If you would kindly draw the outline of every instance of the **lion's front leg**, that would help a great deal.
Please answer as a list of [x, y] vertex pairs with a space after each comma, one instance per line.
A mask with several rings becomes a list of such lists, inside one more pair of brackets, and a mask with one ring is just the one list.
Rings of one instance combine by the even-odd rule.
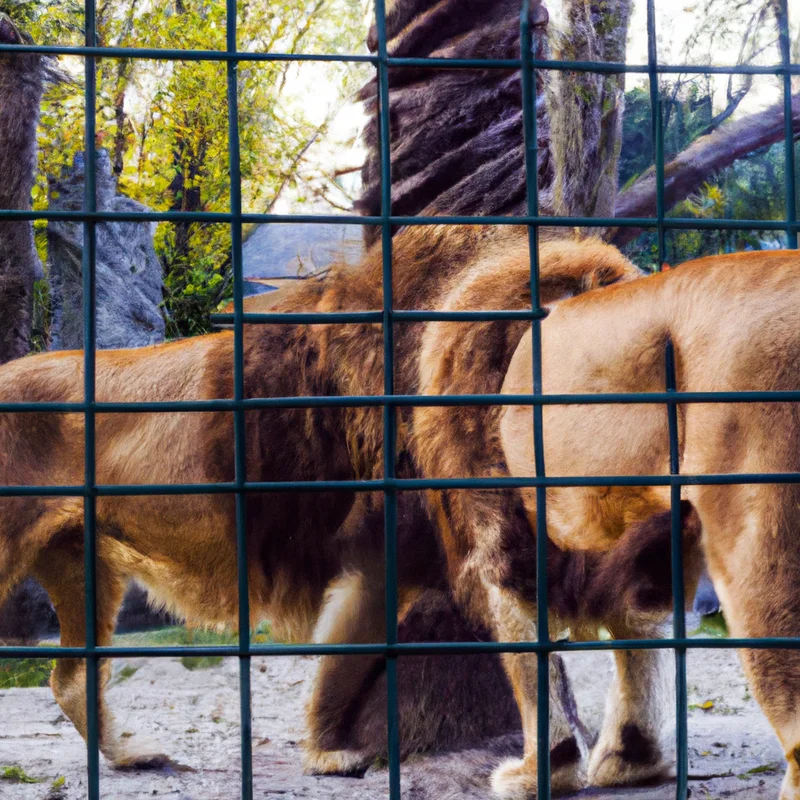
[[[383, 669], [383, 660], [381, 656], [334, 655], [322, 657], [306, 709], [308, 736], [305, 746], [304, 769], [308, 774], [362, 775], [375, 756], [375, 752], [360, 750], [353, 727], [358, 711]], [[330, 644], [378, 643], [385, 641], [385, 600], [382, 576], [377, 574], [366, 576], [360, 573], [343, 576], [329, 590], [324, 609], [315, 633], [315, 642]]]
[[[73, 541], [65, 539], [60, 546], [42, 550], [32, 572], [47, 590], [59, 619], [62, 647], [83, 647], [85, 643], [85, 618], [82, 531], [76, 528]], [[122, 738], [119, 734], [114, 718], [105, 701], [105, 688], [110, 676], [111, 661], [104, 659], [100, 662], [98, 681], [98, 714], [100, 750], [113, 767], [122, 769], [157, 768], [176, 764], [151, 742], [139, 741], [138, 737]], [[85, 740], [88, 736], [88, 724], [86, 686], [86, 662], [82, 659], [65, 658], [57, 660], [50, 682], [57, 703]], [[105, 559], [97, 557], [97, 619], [96, 623], [97, 645], [110, 646], [117, 614], [122, 602], [126, 581]]]
[[[523, 725], [524, 745], [523, 759], [508, 760], [497, 767], [492, 776], [491, 783], [494, 794], [504, 800], [531, 800], [536, 797], [538, 769], [537, 764], [538, 737], [537, 722], [537, 655], [532, 653], [519, 654], [505, 653], [502, 658], [519, 707]], [[554, 794], [581, 790], [586, 785], [586, 761], [588, 749], [579, 720], [562, 659], [555, 654], [549, 658], [550, 680], [550, 750], [551, 788]], [[505, 642], [536, 641], [535, 608], [514, 591], [494, 586], [489, 589], [489, 601], [496, 639]]]

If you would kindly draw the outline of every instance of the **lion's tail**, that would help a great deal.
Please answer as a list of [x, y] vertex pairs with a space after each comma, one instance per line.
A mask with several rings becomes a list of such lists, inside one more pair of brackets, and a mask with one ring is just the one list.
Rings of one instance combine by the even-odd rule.
[[[552, 596], [550, 604], [554, 612], [564, 618], [604, 619], [621, 612], [634, 611], [642, 613], [672, 610], [671, 512], [665, 510], [629, 527], [613, 548], [605, 552], [564, 552], [552, 545], [548, 563], [549, 584]], [[681, 501], [681, 525], [683, 541], [683, 567], [687, 598], [692, 596], [705, 564], [700, 539], [701, 528], [699, 516], [690, 501]]]

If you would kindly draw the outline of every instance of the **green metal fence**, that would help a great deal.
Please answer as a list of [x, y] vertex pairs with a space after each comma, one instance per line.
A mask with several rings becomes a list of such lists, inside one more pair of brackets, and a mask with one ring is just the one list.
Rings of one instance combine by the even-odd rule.
[[[1, 486], [0, 496], [79, 496], [84, 498], [86, 630], [85, 647], [48, 647], [47, 658], [81, 657], [87, 661], [88, 797], [99, 799], [98, 663], [104, 657], [238, 656], [240, 667], [241, 739], [241, 798], [253, 798], [251, 728], [250, 665], [252, 655], [380, 654], [386, 659], [388, 692], [389, 799], [400, 799], [400, 755], [398, 721], [397, 659], [404, 655], [522, 652], [535, 653], [538, 660], [538, 797], [550, 798], [548, 654], [563, 651], [672, 649], [676, 658], [677, 771], [676, 798], [686, 799], [688, 775], [686, 660], [687, 648], [800, 648], [800, 638], [727, 639], [687, 638], [682, 604], [675, 603], [672, 639], [572, 642], [550, 640], [548, 629], [546, 551], [546, 487], [613, 486], [671, 486], [673, 593], [677, 599], [684, 595], [679, 504], [682, 485], [800, 483], [800, 473], [679, 475], [677, 406], [683, 403], [736, 402], [800, 402], [800, 391], [752, 392], [677, 392], [672, 348], [665, 351], [665, 392], [545, 396], [542, 392], [541, 321], [546, 315], [539, 302], [538, 227], [631, 227], [657, 230], [659, 263], [664, 261], [665, 231], [676, 229], [724, 229], [785, 231], [790, 248], [797, 248], [797, 223], [790, 78], [800, 74], [800, 65], [791, 63], [788, 0], [778, 0], [781, 63], [773, 66], [671, 66], [657, 63], [655, 0], [647, 0], [648, 64], [533, 59], [529, 20], [530, 0], [521, 0], [521, 59], [396, 58], [388, 56], [385, 0], [374, 0], [379, 48], [376, 56], [237, 52], [236, 0], [227, 0], [227, 46], [224, 52], [96, 47], [96, 0], [85, 0], [85, 46], [0, 45], [0, 51], [83, 56], [85, 61], [86, 171], [84, 211], [0, 210], [1, 220], [62, 219], [84, 223], [83, 269], [85, 394], [83, 402], [0, 403], [0, 412], [80, 412], [85, 416], [85, 472], [83, 486]], [[97, 222], [124, 220], [219, 222], [231, 225], [235, 313], [211, 317], [215, 322], [234, 322], [234, 400], [118, 403], [95, 401], [95, 254]], [[363, 61], [377, 68], [381, 151], [381, 216], [244, 214], [242, 210], [237, 95], [237, 66], [240, 61]], [[398, 643], [396, 561], [397, 493], [413, 489], [537, 488], [537, 642], [464, 642]], [[239, 645], [143, 647], [97, 646], [95, 625], [96, 589], [96, 500], [98, 496], [194, 494], [233, 493], [236, 499]], [[251, 492], [333, 491], [382, 491], [385, 497], [386, 643], [377, 644], [251, 645], [245, 539], [245, 494]], [[229, 119], [230, 212], [97, 212], [95, 195], [96, 155], [95, 149], [96, 63], [97, 57], [217, 61], [226, 63]], [[389, 70], [394, 67], [522, 69], [528, 215], [516, 217], [482, 216], [409, 217], [392, 215], [389, 127]], [[783, 79], [786, 171], [786, 219], [782, 221], [665, 218], [664, 142], [657, 76], [676, 73], [774, 75]], [[540, 217], [537, 186], [536, 71], [542, 69], [649, 75], [657, 192], [656, 218]], [[242, 226], [246, 222], [379, 224], [382, 229], [384, 303], [381, 312], [246, 314], [243, 309]], [[439, 312], [397, 311], [392, 308], [392, 225], [526, 224], [529, 231], [532, 311]], [[512, 320], [532, 321], [533, 357], [533, 395], [402, 396], [393, 393], [393, 324], [439, 320]], [[244, 398], [243, 325], [281, 322], [295, 324], [381, 322], [384, 336], [384, 392], [383, 396]], [[384, 430], [384, 476], [382, 480], [248, 482], [245, 467], [245, 410], [270, 408], [353, 407], [382, 406]], [[397, 406], [533, 405], [536, 478], [398, 479], [395, 474]], [[101, 413], [215, 411], [234, 413], [235, 481], [211, 484], [97, 485], [95, 468], [95, 415]], [[543, 405], [653, 402], [666, 405], [669, 423], [670, 474], [658, 476], [546, 477], [543, 447]], [[38, 647], [4, 647], [0, 655], [13, 658], [44, 657]]]

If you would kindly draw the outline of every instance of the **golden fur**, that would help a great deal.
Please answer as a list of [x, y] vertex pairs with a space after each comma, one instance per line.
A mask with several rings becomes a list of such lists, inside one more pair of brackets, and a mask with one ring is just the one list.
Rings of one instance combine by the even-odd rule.
[[[133, 578], [146, 586], [154, 599], [195, 625], [235, 624], [237, 611], [234, 497], [225, 493], [186, 496], [98, 497], [97, 505], [98, 644], [108, 644], [126, 583]], [[320, 613], [327, 586], [345, 571], [372, 575], [383, 556], [380, 526], [379, 498], [342, 492], [248, 493], [246, 503], [250, 601], [252, 621], [269, 618], [280, 638], [307, 640]], [[246, 397], [375, 394], [383, 392], [383, 336], [379, 325], [249, 326], [244, 334]], [[234, 480], [233, 416], [230, 412], [97, 414], [97, 484], [212, 483]], [[382, 412], [375, 408], [342, 409], [268, 409], [246, 412], [247, 479], [254, 481], [374, 478], [381, 476]], [[84, 644], [83, 575], [83, 503], [79, 497], [0, 498], [0, 603], [27, 573], [38, 578], [51, 596], [60, 620], [62, 645]], [[97, 401], [152, 401], [232, 398], [233, 384], [232, 334], [227, 332], [133, 351], [102, 351], [97, 354]], [[529, 259], [525, 229], [455, 228], [413, 228], [395, 237], [394, 307], [437, 308], [449, 283], [469, 269], [481, 270], [494, 263], [518, 271]], [[84, 415], [78, 414], [16, 413], [0, 417], [0, 483], [15, 485], [80, 485], [83, 481]], [[378, 310], [382, 305], [380, 252], [372, 250], [357, 268], [335, 270], [324, 281], [304, 281], [260, 302], [280, 311]], [[617, 251], [598, 242], [560, 243], [542, 249], [542, 291], [546, 302], [639, 274]], [[81, 401], [83, 389], [83, 354], [66, 352], [29, 357], [0, 367], [1, 401]], [[413, 598], [419, 586], [442, 586], [438, 549], [419, 496], [403, 506], [400, 542], [409, 542], [399, 560], [401, 596]], [[85, 681], [82, 661], [60, 659], [52, 677], [53, 694], [85, 736]], [[421, 325], [404, 325], [396, 331], [396, 391], [410, 394], [417, 391]], [[111, 715], [101, 698], [101, 750], [117, 766], [164, 763], [164, 755], [138, 752], [116, 735]], [[400, 413], [400, 473], [416, 474], [406, 455], [413, 416], [406, 410]], [[369, 618], [356, 635], [384, 639], [382, 623], [373, 623], [375, 599], [362, 599]], [[311, 711], [312, 739], [323, 737], [331, 723]], [[530, 302], [527, 285], [516, 285], [513, 308]], [[338, 671], [336, 659], [327, 661], [321, 677]], [[381, 576], [376, 576], [373, 595], [382, 599]]]
[[[665, 390], [665, 346], [671, 339], [676, 351], [678, 388], [687, 391], [775, 390], [800, 388], [800, 256], [795, 252], [737, 254], [699, 260], [653, 278], [617, 286], [560, 303], [543, 324], [543, 388], [546, 393], [657, 392]], [[705, 552], [734, 637], [798, 636], [797, 598], [800, 593], [800, 563], [796, 532], [800, 489], [793, 484], [691, 486], [684, 491], [700, 515]], [[457, 596], [503, 640], [535, 637], [530, 529], [535, 530], [535, 490], [521, 492], [527, 523], [520, 531], [510, 524], [515, 493], [451, 492], [431, 497], [445, 539], [449, 576]], [[670, 471], [667, 412], [661, 405], [594, 405], [590, 406], [544, 406], [545, 460], [549, 475], [582, 476], [626, 474], [657, 475]], [[680, 471], [690, 473], [800, 472], [800, 409], [793, 403], [739, 404], [689, 404], [679, 407]], [[473, 410], [471, 417], [451, 408], [415, 410], [416, 456], [425, 475], [534, 475], [532, 408], [512, 406], [497, 411]], [[589, 782], [601, 785], [648, 776], [663, 767], [655, 757], [661, 716], [658, 705], [663, 690], [655, 654], [643, 651], [616, 654], [618, 673], [627, 686], [608, 716], [589, 763]], [[669, 507], [669, 488], [659, 487], [548, 489], [548, 534], [554, 547], [604, 551], [631, 525]], [[745, 650], [742, 657], [753, 691], [781, 741], [789, 764], [780, 800], [800, 798], [800, 719], [796, 706], [800, 682], [800, 653], [796, 650]], [[466, 384], [460, 365], [485, 335], [478, 324], [470, 332], [448, 323], [431, 323], [422, 341], [421, 392], [462, 392]], [[502, 765], [492, 780], [496, 792], [506, 798], [531, 797], [535, 786], [535, 658], [507, 657], [508, 670], [522, 711], [526, 742], [524, 761]], [[532, 382], [531, 336], [523, 336], [501, 381], [504, 394], [530, 393]], [[456, 286], [443, 308], [489, 303], [502, 292], [498, 284], [477, 276]], [[654, 634], [647, 617], [613, 614], [604, 621], [615, 637], [636, 638]], [[570, 735], [569, 721], [555, 715], [550, 734]], [[477, 442], [473, 451], [453, 445], [473, 433]], [[576, 788], [575, 775], [566, 773], [567, 788]], [[527, 536], [529, 559], [519, 561]]]

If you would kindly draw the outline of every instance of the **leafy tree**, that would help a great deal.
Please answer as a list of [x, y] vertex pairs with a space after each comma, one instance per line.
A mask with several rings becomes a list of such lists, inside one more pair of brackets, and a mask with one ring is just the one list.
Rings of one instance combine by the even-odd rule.
[[[126, 58], [104, 58], [97, 61], [97, 145], [109, 149], [121, 192], [157, 210], [196, 211], [229, 211], [227, 72], [224, 61], [145, 60]], [[337, 180], [307, 160], [309, 147], [327, 135], [333, 115], [369, 77], [369, 67], [344, 64], [299, 64], [284, 62], [241, 62], [237, 71], [243, 208], [247, 211], [269, 212], [283, 193], [292, 193], [298, 202], [342, 196]], [[180, 222], [158, 225], [155, 243], [165, 274], [164, 310], [170, 336], [189, 335], [209, 330], [208, 314], [231, 294], [229, 225]], [[364, 52], [371, 0], [238, 0], [238, 48], [243, 51], [300, 53]], [[225, 0], [100, 0], [97, 11], [98, 43], [104, 46], [222, 50], [226, 47]], [[67, 56], [60, 61], [73, 80], [50, 87], [43, 104], [39, 138], [39, 172], [33, 198], [35, 210], [48, 207], [48, 178], [57, 178], [71, 166], [74, 154], [84, 148], [83, 60]], [[83, 5], [75, 0], [0, 0], [0, 8], [11, 5], [14, 16], [38, 43], [83, 44]], [[313, 70], [331, 96], [320, 103], [325, 112], [292, 99]], [[39, 254], [46, 259], [45, 221], [36, 224]]]
[[[678, 217], [785, 220], [785, 148], [783, 141], [754, 152], [721, 171], [692, 195], [676, 205], [669, 213]], [[666, 161], [687, 148], [713, 124], [713, 88], [709, 80], [684, 82], [679, 87], [662, 85], [661, 101], [664, 106], [671, 106], [671, 114], [665, 120], [664, 142]], [[697, 230], [668, 231], [665, 240], [667, 262], [674, 264], [702, 255], [776, 246], [784, 242], [784, 235], [752, 231]], [[620, 163], [620, 184], [623, 189], [632, 183], [654, 163], [649, 91], [638, 87], [627, 92]], [[642, 234], [625, 248], [627, 254], [643, 267], [657, 263], [658, 250], [656, 232], [649, 231]], [[800, 143], [795, 152], [795, 162], [800, 164]]]

